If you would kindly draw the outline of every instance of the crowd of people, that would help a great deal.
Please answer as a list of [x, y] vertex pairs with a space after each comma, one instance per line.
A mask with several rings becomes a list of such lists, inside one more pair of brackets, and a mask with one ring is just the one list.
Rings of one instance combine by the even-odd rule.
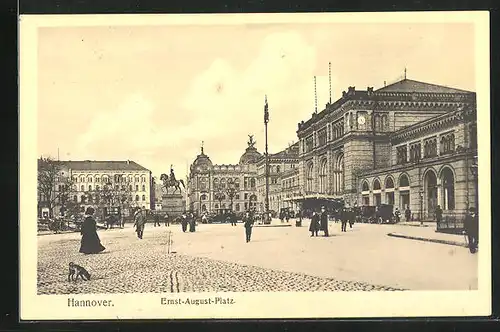
[[[334, 214], [329, 214], [323, 205], [319, 211], [313, 210], [307, 211], [307, 214], [302, 211], [298, 211], [294, 213], [297, 220], [297, 226], [301, 226], [303, 216], [310, 216], [309, 232], [311, 233], [311, 237], [317, 236], [321, 230], [324, 237], [329, 237], [329, 227], [328, 222], [333, 215], [334, 223], [341, 222], [341, 232], [347, 232], [347, 223], [351, 229], [354, 223], [360, 219], [359, 211], [354, 208], [343, 208], [336, 210]], [[97, 231], [97, 226], [95, 216], [94, 218], [95, 209], [91, 207], [86, 209], [83, 223], [80, 232], [82, 236], [80, 250], [81, 253], [88, 254], [95, 254], [104, 251], [105, 247], [101, 243]], [[464, 225], [464, 231], [469, 249], [471, 253], [476, 253], [478, 249], [478, 218], [475, 208], [470, 208], [465, 218]], [[143, 238], [145, 226], [148, 220], [148, 212], [144, 209], [138, 209], [134, 214], [134, 222], [133, 226], [139, 239]], [[191, 212], [185, 212], [175, 220], [181, 225], [182, 232], [196, 232], [196, 220], [195, 215]], [[244, 215], [242, 219], [245, 230], [245, 238], [247, 243], [251, 241], [252, 232], [255, 222], [259, 219], [254, 211], [247, 211]], [[233, 226], [237, 226], [237, 218], [234, 213], [230, 213], [225, 220]], [[161, 215], [157, 213], [153, 215], [154, 223], [154, 227], [161, 226], [160, 221]], [[164, 223], [168, 228], [171, 219], [168, 214], [163, 214]], [[280, 215], [280, 219], [289, 221], [290, 215], [285, 211]], [[396, 208], [395, 215], [398, 220], [401, 215]], [[408, 220], [409, 209], [406, 209], [405, 216]], [[200, 219], [206, 218], [206, 215], [202, 215]]]

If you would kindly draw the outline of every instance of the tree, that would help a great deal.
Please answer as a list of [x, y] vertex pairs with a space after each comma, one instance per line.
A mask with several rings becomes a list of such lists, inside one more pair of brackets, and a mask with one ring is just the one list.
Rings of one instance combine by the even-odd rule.
[[222, 207], [221, 205], [223, 200], [225, 200], [225, 194], [223, 190], [219, 189], [218, 191], [214, 193], [214, 198], [219, 201], [219, 208], [223, 208]]
[[66, 205], [68, 204], [70, 196], [74, 189], [72, 180], [69, 176], [63, 176], [62, 172], [64, 164], [49, 157], [38, 159], [38, 173], [37, 177], [38, 181], [38, 200], [39, 206], [45, 205], [49, 210], [49, 214], [52, 218], [54, 214], [54, 207], [59, 203], [64, 210], [67, 209]]

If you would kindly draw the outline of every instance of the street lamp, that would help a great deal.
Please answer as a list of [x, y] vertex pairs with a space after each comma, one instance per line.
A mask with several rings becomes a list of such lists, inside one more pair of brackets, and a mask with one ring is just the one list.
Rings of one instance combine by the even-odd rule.
[[472, 165], [470, 167], [472, 175], [473, 174], [475, 185], [475, 204], [476, 212], [477, 214], [479, 210], [478, 201], [478, 195], [479, 197], [478, 190], [478, 167], [477, 156], [474, 156]]
[[423, 220], [422, 216], [423, 212], [423, 204], [424, 190], [421, 188], [419, 191], [420, 209], [419, 213], [419, 217], [421, 224], [422, 226], [423, 224]]

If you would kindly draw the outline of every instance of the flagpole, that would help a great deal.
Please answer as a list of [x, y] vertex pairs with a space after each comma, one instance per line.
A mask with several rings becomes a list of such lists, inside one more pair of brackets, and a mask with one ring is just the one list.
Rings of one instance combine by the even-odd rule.
[[265, 217], [266, 215], [264, 222], [266, 224], [270, 223], [269, 216], [269, 169], [268, 146], [268, 129], [269, 115], [267, 99], [267, 95], [266, 94], [265, 99], [264, 115], [265, 133], [265, 171], [266, 187], [265, 210]]

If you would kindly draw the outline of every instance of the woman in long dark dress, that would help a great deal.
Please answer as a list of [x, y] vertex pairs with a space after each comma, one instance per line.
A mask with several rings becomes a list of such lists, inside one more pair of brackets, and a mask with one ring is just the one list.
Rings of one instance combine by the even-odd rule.
[[82, 237], [81, 242], [81, 246], [79, 252], [86, 254], [95, 254], [103, 251], [105, 248], [101, 243], [97, 231], [96, 226], [96, 222], [93, 216], [95, 211], [92, 207], [88, 207], [86, 211], [86, 217], [81, 228], [81, 233]]

